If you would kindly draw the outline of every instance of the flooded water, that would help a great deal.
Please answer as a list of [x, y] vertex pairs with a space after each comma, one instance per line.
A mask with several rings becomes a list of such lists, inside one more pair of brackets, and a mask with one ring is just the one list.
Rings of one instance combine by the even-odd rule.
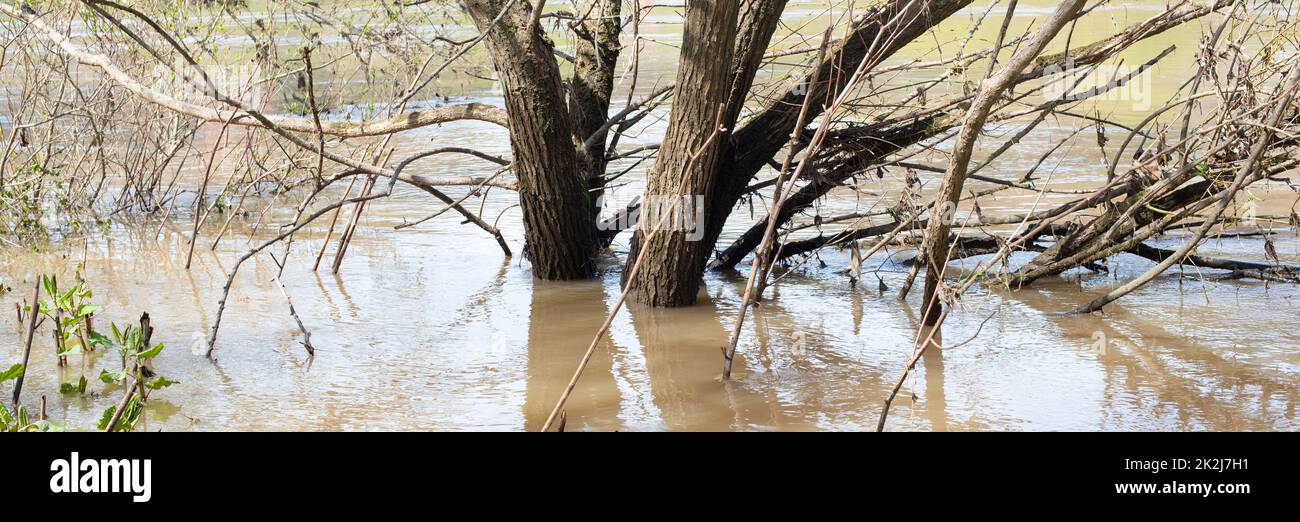
[[[203, 339], [210, 330], [227, 272], [246, 249], [289, 221], [300, 194], [260, 198], [247, 208], [275, 207], [268, 215], [235, 218], [225, 240], [208, 249], [226, 217], [210, 220], [200, 232], [192, 269], [184, 269], [193, 215], [178, 210], [171, 221], [125, 216], [102, 231], [80, 233], [31, 247], [0, 248], [0, 281], [13, 289], [0, 297], [6, 307], [30, 299], [36, 274], [57, 273], [64, 282], [81, 273], [103, 306], [95, 324], [128, 323], [147, 311], [165, 348], [154, 367], [177, 384], [151, 396], [145, 422], [149, 430], [534, 430], [541, 426], [615, 300], [627, 237], [620, 237], [595, 280], [560, 283], [536, 281], [522, 256], [504, 259], [493, 238], [449, 215], [402, 231], [393, 228], [442, 208], [425, 194], [399, 187], [397, 196], [369, 204], [338, 275], [329, 272], [333, 243], [319, 272], [310, 269], [325, 236], [325, 222], [298, 234], [281, 281], [310, 332], [317, 355], [307, 358], [299, 331], [274, 280], [279, 267], [264, 253], [245, 264], [231, 292], [213, 362], [201, 356]], [[890, 430], [1296, 430], [1300, 380], [1300, 287], [1247, 281], [1201, 281], [1196, 270], [1173, 270], [1096, 315], [1057, 316], [1149, 268], [1148, 261], [1122, 255], [1111, 260], [1109, 275], [1075, 270], [1015, 292], [976, 287], [944, 325], [944, 341], [957, 347], [929, 353], [907, 381], [890, 414]], [[748, 320], [740, 341], [735, 379], [721, 381], [722, 355], [737, 313], [748, 265], [737, 273], [705, 274], [707, 300], [682, 310], [631, 307], [620, 312], [566, 407], [569, 430], [874, 430], [881, 405], [913, 351], [919, 291], [904, 305], [894, 296], [907, 271], [908, 251], [884, 251], [865, 264], [891, 289], [881, 295], [872, 276], [855, 288], [838, 272], [850, 262], [844, 250], [829, 249], [785, 275]], [[69, 367], [57, 370], [49, 333], [37, 337], [22, 402], [33, 410], [45, 394], [50, 418], [73, 429], [90, 429], [121, 391], [95, 381], [101, 368], [117, 368], [115, 355], [72, 355]], [[493, 154], [509, 154], [505, 131], [488, 124], [462, 122], [405, 133], [396, 143], [398, 154], [439, 146], [469, 146]], [[1103, 158], [1087, 132], [1046, 163], [1058, 190], [1096, 188], [1104, 180]], [[1157, 100], [1190, 61], [1201, 27], [1195, 24], [1136, 46], [1129, 54], [1143, 61], [1173, 43], [1181, 48], [1153, 72]], [[1080, 123], [1048, 122], [984, 174], [1014, 179]], [[1074, 34], [1088, 42], [1158, 12], [1140, 3], [1100, 10]], [[902, 181], [892, 174], [866, 188], [887, 195], [882, 201], [837, 192], [819, 208], [823, 216], [895, 202]], [[513, 196], [497, 192], [485, 200], [483, 216], [497, 217], [514, 253], [522, 252], [522, 227]], [[1257, 238], [1208, 241], [1201, 254], [1263, 261]], [[1297, 196], [1283, 183], [1256, 186], [1261, 215], [1285, 215]], [[431, 175], [483, 175], [488, 167], [464, 158], [440, 158], [419, 164]], [[649, 52], [639, 91], [672, 78], [672, 52]], [[0, 360], [6, 365], [21, 358], [20, 334], [12, 314], [0, 324]], [[1035, 204], [1036, 193], [1008, 193], [982, 205], [985, 214], [1021, 212]], [[962, 38], [984, 1], [937, 30], [943, 41]], [[1295, 261], [1300, 252], [1295, 230], [1283, 228], [1273, 237], [1283, 258]], [[667, 46], [681, 29], [666, 9], [649, 29]], [[61, 397], [57, 386], [83, 376], [99, 396]], [[749, 212], [738, 209], [723, 238], [723, 246], [752, 223]], [[825, 2], [795, 2], [797, 16], [814, 26]], [[624, 140], [623, 147], [657, 143], [662, 124]], [[490, 84], [452, 93], [499, 104]], [[1098, 109], [1131, 121], [1142, 111], [1104, 101]], [[1047, 7], [1052, 2], [1021, 2], [1021, 27]], [[640, 194], [642, 170], [636, 170], [616, 197]], [[1173, 233], [1152, 243], [1167, 248], [1181, 243]], [[921, 45], [907, 57], [925, 56], [932, 50]], [[783, 39], [783, 48], [809, 45]], [[983, 257], [953, 263], [970, 267]], [[217, 129], [204, 129], [210, 146]], [[1093, 349], [1103, 337], [1110, 349]]]

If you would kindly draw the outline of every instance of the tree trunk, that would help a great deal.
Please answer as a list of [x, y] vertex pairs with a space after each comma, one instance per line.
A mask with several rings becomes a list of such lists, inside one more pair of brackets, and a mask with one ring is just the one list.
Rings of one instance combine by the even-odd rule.
[[[709, 147], [703, 147], [715, 133], [730, 94], [729, 84], [740, 3], [733, 0], [694, 0], [688, 5], [679, 67], [670, 122], [655, 167], [648, 177], [644, 210], [660, 205], [666, 211], [671, 197], [685, 195], [684, 203], [697, 204], [696, 196], [702, 197], [706, 223], [708, 212], [727, 212], [708, 201], [726, 145], [726, 139], [715, 139]], [[635, 280], [631, 281], [631, 297], [639, 302], [656, 306], [681, 306], [695, 303], [704, 264], [712, 248], [686, 227], [666, 227], [646, 242], [647, 234], [657, 217], [643, 210], [640, 227], [636, 233], [628, 259], [628, 267], [641, 255], [650, 256]], [[694, 215], [693, 208], [678, 207], [680, 213]]]
[[532, 10], [526, 2], [509, 2], [505, 0], [465, 0], [464, 5], [480, 31], [487, 32], [485, 43], [496, 66], [505, 95], [511, 143], [525, 228], [526, 252], [537, 277], [549, 280], [585, 279], [594, 273], [593, 255], [599, 250], [595, 222], [590, 211], [592, 204], [578, 161], [578, 152], [573, 143], [574, 123], [565, 103], [565, 88], [553, 54], [553, 43], [532, 21]]
[[745, 0], [740, 7], [732, 71], [729, 83], [730, 94], [728, 99], [724, 125], [730, 128], [736, 124], [751, 90], [755, 76], [760, 67], [785, 8], [789, 0]]
[[601, 208], [594, 202], [602, 195], [605, 183], [607, 131], [592, 141], [590, 147], [582, 147], [608, 120], [611, 97], [616, 77], [616, 68], [621, 48], [619, 41], [621, 26], [620, 13], [622, 0], [596, 0], [596, 4], [584, 22], [575, 29], [576, 37], [574, 72], [571, 82], [571, 110], [574, 120], [574, 140], [579, 148], [580, 158], [592, 200], [592, 219], [598, 217]]

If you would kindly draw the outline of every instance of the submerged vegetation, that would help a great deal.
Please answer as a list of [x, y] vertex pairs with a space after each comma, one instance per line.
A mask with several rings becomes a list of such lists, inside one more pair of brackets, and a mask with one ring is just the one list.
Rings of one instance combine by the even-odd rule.
[[[5, 404], [0, 403], [0, 432], [50, 431], [62, 431], [61, 427], [45, 419], [32, 420], [25, 407], [19, 406], [12, 412]], [[13, 380], [19, 379], [25, 369], [22, 364], [15, 364], [0, 374], [0, 384]]]
[[[84, 282], [80, 281], [65, 291], [60, 291], [56, 276], [44, 274], [41, 278], [41, 287], [50, 300], [42, 300], [39, 305], [38, 312], [43, 318], [51, 323], [55, 342], [55, 351], [60, 365], [67, 365], [67, 355], [93, 350], [92, 345], [87, 342], [88, 335], [95, 335], [90, 325], [93, 316], [98, 306], [87, 302], [94, 295]], [[32, 313], [30, 309], [24, 311]]]
[[[33, 339], [47, 323], [54, 339], [55, 355], [59, 366], [67, 366], [69, 356], [80, 355], [84, 358], [94, 354], [96, 348], [116, 351], [122, 366], [117, 370], [102, 369], [97, 379], [107, 386], [92, 398], [105, 397], [114, 389], [122, 389], [123, 396], [119, 403], [105, 407], [96, 429], [103, 431], [132, 431], [144, 419], [144, 407], [151, 392], [165, 388], [177, 383], [155, 372], [149, 363], [165, 349], [163, 343], [151, 344], [153, 329], [147, 312], [140, 318], [139, 325], [130, 324], [121, 328], [115, 323], [110, 323], [111, 337], [93, 329], [91, 320], [100, 307], [88, 301], [94, 295], [85, 281], [80, 281], [65, 290], [60, 289], [55, 275], [43, 275], [39, 277], [38, 296], [42, 293], [49, 299], [40, 300], [34, 316], [30, 306], [20, 309], [19, 323], [27, 313], [28, 325], [24, 363], [16, 363], [0, 375], [0, 383], [15, 380], [13, 395], [16, 410], [0, 409], [0, 431], [62, 431], [60, 427], [45, 419], [45, 400], [42, 396], [40, 419], [32, 422], [25, 407], [18, 404], [24, 378], [29, 369], [27, 364]], [[58, 392], [66, 396], [85, 396], [89, 391], [90, 382], [83, 372], [75, 381], [60, 383]]]

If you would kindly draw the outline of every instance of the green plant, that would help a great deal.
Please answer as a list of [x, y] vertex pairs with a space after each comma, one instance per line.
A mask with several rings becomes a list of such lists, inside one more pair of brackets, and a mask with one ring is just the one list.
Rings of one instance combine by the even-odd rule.
[[[45, 420], [31, 422], [25, 408], [19, 405], [16, 412], [9, 409], [0, 402], [0, 432], [16, 432], [39, 431], [45, 432], [64, 431], [60, 426]], [[15, 364], [7, 370], [0, 372], [0, 383], [15, 379], [23, 373], [24, 366], [20, 364]]]
[[67, 355], [93, 350], [92, 346], [86, 342], [87, 335], [94, 336], [94, 332], [89, 331], [89, 320], [99, 307], [87, 301], [93, 296], [92, 291], [81, 281], [64, 291], [59, 290], [56, 275], [42, 275], [41, 285], [44, 292], [51, 300], [40, 300], [38, 312], [53, 323], [56, 352], [60, 365], [66, 365]]
[[87, 381], [84, 375], [80, 377], [77, 383], [62, 383], [60, 386], [60, 393], [66, 395], [81, 395], [85, 394], [87, 387]]
[[121, 366], [119, 371], [111, 372], [107, 370], [101, 371], [100, 380], [106, 383], [119, 382], [125, 379], [129, 370], [127, 363], [128, 358], [136, 358], [142, 365], [160, 353], [163, 347], [161, 343], [146, 350], [142, 329], [134, 325], [129, 325], [120, 329], [116, 323], [110, 323], [112, 338], [108, 337], [96, 332], [92, 333], [90, 338], [93, 345], [114, 349], [120, 354]]
[[[148, 364], [164, 349], [164, 344], [160, 343], [149, 347], [143, 328], [132, 324], [122, 329], [112, 322], [111, 327], [112, 338], [96, 333], [91, 334], [92, 343], [102, 346], [116, 349], [121, 356], [122, 366], [116, 371], [102, 370], [98, 378], [106, 384], [113, 383], [126, 384], [129, 377], [134, 377], [133, 389], [126, 392], [132, 394], [123, 409], [122, 415], [114, 426], [114, 431], [131, 431], [141, 418], [144, 403], [151, 391], [159, 390], [177, 383], [148, 369]], [[112, 405], [105, 409], [98, 424], [98, 430], [106, 429], [116, 411], [117, 405]], [[134, 363], [127, 367], [128, 359]]]
[[[162, 343], [150, 344], [152, 329], [149, 325], [147, 314], [141, 318], [140, 325], [128, 325], [124, 328], [110, 322], [111, 337], [96, 331], [91, 327], [91, 319], [100, 306], [88, 302], [94, 294], [83, 281], [61, 291], [54, 275], [42, 275], [40, 281], [42, 292], [50, 299], [39, 301], [36, 313], [53, 324], [56, 352], [61, 366], [66, 364], [66, 355], [94, 350], [96, 346], [116, 350], [120, 357], [121, 365], [117, 371], [102, 369], [98, 379], [105, 384], [120, 384], [128, 386], [122, 413], [112, 427], [114, 431], [132, 431], [143, 416], [145, 402], [150, 392], [162, 389], [177, 383], [151, 370], [150, 363], [165, 349]], [[27, 411], [19, 405], [14, 412], [0, 405], [0, 431], [62, 431], [59, 427], [46, 421], [29, 422]], [[83, 374], [76, 382], [59, 384], [59, 392], [65, 395], [83, 395], [87, 393], [88, 381]], [[23, 373], [23, 365], [17, 364], [0, 374], [0, 382], [16, 378]], [[116, 412], [117, 405], [106, 408], [99, 423], [99, 429], [106, 429]], [[28, 306], [23, 309], [33, 314]]]
[[20, 363], [16, 363], [7, 370], [0, 374], [0, 383], [10, 380], [16, 379], [18, 377], [23, 373], [24, 366]]

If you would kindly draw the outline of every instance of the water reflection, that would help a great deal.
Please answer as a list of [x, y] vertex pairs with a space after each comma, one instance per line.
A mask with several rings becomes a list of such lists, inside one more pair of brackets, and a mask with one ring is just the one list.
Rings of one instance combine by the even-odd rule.
[[[1121, 302], [1108, 307], [1104, 315], [1065, 316], [1058, 323], [1066, 336], [1079, 339], [1104, 372], [1105, 390], [1102, 411], [1138, 410], [1161, 416], [1171, 416], [1177, 421], [1171, 428], [1182, 430], [1216, 429], [1239, 430], [1268, 430], [1278, 415], [1293, 419], [1293, 412], [1271, 411], [1274, 403], [1294, 404], [1300, 395], [1294, 380], [1288, 374], [1279, 374], [1266, 367], [1243, 364], [1234, 358], [1227, 358], [1189, 334], [1194, 328], [1182, 323], [1184, 310], [1152, 317]], [[1079, 298], [1062, 291], [1062, 286], [1049, 284], [1020, 298], [1022, 302], [1044, 313], [1060, 312], [1062, 300], [1074, 301]], [[1191, 320], [1212, 327], [1216, 317], [1197, 316]], [[1125, 425], [1113, 425], [1103, 418], [1101, 428], [1126, 429]]]
[[[604, 287], [599, 280], [574, 282], [534, 281], [528, 328], [527, 360], [527, 386], [524, 402], [525, 429], [534, 432], [541, 428], [574, 372], [578, 364], [609, 311], [605, 303]], [[614, 431], [623, 427], [619, 418], [620, 394], [612, 373], [612, 353], [615, 349], [612, 341], [607, 334], [601, 339], [576, 388], [566, 403], [566, 429]]]
[[912, 306], [902, 306], [903, 313], [916, 333], [917, 347], [924, 345], [924, 352], [916, 367], [912, 371], [921, 374], [917, 377], [924, 379], [924, 395], [918, 399], [913, 391], [910, 400], [914, 403], [920, 400], [921, 410], [929, 424], [930, 429], [937, 431], [948, 431], [945, 388], [944, 347], [943, 325], [932, 326], [926, 325], [919, 321]]
[[[187, 238], [153, 224], [117, 228], [105, 237], [71, 241], [37, 252], [6, 251], [0, 258], [8, 285], [29, 289], [33, 273], [84, 274], [105, 310], [99, 326], [151, 312], [168, 347], [158, 362], [163, 373], [182, 382], [158, 396], [181, 409], [178, 415], [150, 413], [150, 429], [537, 429], [544, 421], [618, 293], [617, 269], [598, 280], [569, 283], [536, 282], [521, 261], [440, 251], [426, 244], [442, 240], [414, 234], [361, 236], [341, 274], [287, 270], [285, 283], [321, 350], [309, 371], [279, 290], [265, 284], [277, 269], [268, 258], [250, 262], [236, 283], [215, 365], [187, 349], [195, 334], [204, 335], [226, 274], [221, 264], [245, 246], [232, 243], [212, 255], [196, 253], [193, 269], [183, 270]], [[889, 430], [1049, 429], [1284, 429], [1295, 426], [1295, 404], [1300, 401], [1292, 314], [1252, 314], [1253, 306], [1284, 311], [1296, 288], [1237, 283], [1206, 287], [1205, 294], [1179, 289], [1174, 275], [1095, 316], [1054, 316], [1111, 283], [1111, 276], [1069, 276], [1013, 293], [974, 293], [946, 320], [942, 337], [950, 348], [926, 351], [893, 407]], [[740, 341], [735, 380], [721, 382], [722, 351], [735, 319], [744, 277], [709, 275], [707, 299], [690, 308], [666, 310], [631, 306], [616, 318], [567, 406], [569, 430], [749, 430], [874, 429], [883, 398], [900, 374], [919, 325], [913, 308], [871, 288], [851, 288], [832, 274], [796, 272], [785, 278], [752, 313]], [[117, 363], [104, 356], [73, 357], [74, 366], [56, 372], [48, 335], [41, 334], [33, 351], [32, 390], [48, 390]], [[51, 416], [75, 427], [93, 426], [103, 404], [49, 394]], [[1098, 331], [1117, 344], [1108, 354], [1096, 355], [1088, 348]], [[0, 360], [18, 358], [18, 342], [0, 346]], [[13, 319], [0, 323], [0, 336], [18, 339]], [[825, 252], [831, 267], [847, 261], [840, 252]], [[4, 296], [7, 307], [27, 297], [17, 292]], [[314, 253], [318, 246], [304, 237], [302, 251]], [[1117, 258], [1113, 270], [1138, 269]], [[310, 264], [311, 258], [296, 251], [291, 259]]]
[[[734, 388], [721, 382], [722, 350], [727, 344], [729, 335], [712, 300], [702, 300], [696, 306], [673, 309], [658, 309], [636, 305], [628, 307], [637, 338], [641, 341], [653, 400], [665, 429], [688, 430], [744, 429], [736, 415]], [[743, 361], [738, 361], [737, 375], [745, 372]]]

